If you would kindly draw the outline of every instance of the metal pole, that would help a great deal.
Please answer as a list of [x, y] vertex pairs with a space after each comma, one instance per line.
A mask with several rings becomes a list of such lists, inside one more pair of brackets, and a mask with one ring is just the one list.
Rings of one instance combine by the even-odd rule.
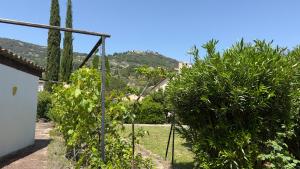
[[83, 61], [79, 67], [80, 68], [82, 68], [89, 59], [95, 52], [99, 47], [100, 46], [102, 42], [102, 38], [100, 38], [93, 48]]
[[173, 129], [173, 123], [172, 121], [170, 130], [169, 134], [167, 146], [165, 156], [165, 161], [167, 159], [169, 146], [170, 142]]
[[135, 130], [134, 121], [132, 121], [132, 169], [135, 169], [135, 162], [133, 161], [135, 161], [134, 157], [135, 153]]
[[102, 51], [101, 68], [101, 100], [102, 112], [101, 129], [101, 151], [102, 159], [105, 163], [106, 158], [105, 157], [105, 92], [106, 74], [105, 57], [105, 37], [102, 37]]
[[93, 32], [82, 30], [73, 29], [69, 28], [63, 28], [56, 26], [40, 24], [25, 22], [13, 20], [6, 19], [0, 18], [0, 23], [2, 23], [16, 25], [31, 27], [46, 29], [50, 29], [62, 31], [69, 32], [77, 33], [81, 34], [97, 36], [106, 37], [110, 37], [110, 35], [103, 33]]
[[172, 143], [173, 141], [172, 146], [172, 165], [174, 169], [174, 153], [175, 143], [174, 145], [175, 141], [175, 113], [174, 111], [173, 120], [173, 138]]

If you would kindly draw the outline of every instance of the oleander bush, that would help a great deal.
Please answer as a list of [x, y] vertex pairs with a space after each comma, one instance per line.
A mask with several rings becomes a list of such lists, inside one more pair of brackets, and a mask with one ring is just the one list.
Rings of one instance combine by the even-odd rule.
[[[51, 118], [56, 122], [57, 127], [63, 136], [66, 144], [68, 153], [67, 156], [75, 161], [77, 165], [77, 168], [85, 167], [90, 168], [104, 168], [113, 169], [111, 168], [122, 169], [131, 168], [132, 164], [132, 151], [130, 143], [119, 135], [119, 131], [122, 127], [122, 122], [127, 114], [126, 107], [121, 100], [123, 96], [121, 93], [112, 91], [106, 94], [106, 113], [105, 126], [106, 162], [102, 161], [100, 145], [101, 139], [101, 107], [100, 94], [101, 82], [99, 74], [95, 69], [82, 68], [71, 75], [70, 84], [62, 86], [60, 85], [55, 87], [53, 91], [52, 100]], [[147, 159], [143, 159], [140, 155], [135, 155], [135, 164], [136, 168], [152, 168], [151, 160]]]
[[[208, 52], [204, 58], [199, 57], [199, 51], [196, 47], [191, 52], [194, 56], [194, 63], [192, 68], [183, 68], [182, 73], [171, 80], [168, 90], [168, 97], [175, 111], [179, 123], [189, 125], [180, 129], [183, 135], [192, 143], [195, 156], [195, 168], [212, 169], [237, 168], [291, 168], [299, 166], [299, 95], [299, 55], [279, 47], [275, 47], [269, 42], [256, 40], [253, 44], [246, 43], [242, 40], [230, 48], [222, 52], [216, 51], [217, 41], [213, 40], [202, 46]], [[298, 146], [297, 151], [290, 148]]]
[[[289, 138], [284, 141], [288, 144], [289, 152], [291, 152], [298, 158], [296, 159], [300, 159], [300, 112], [299, 114], [300, 110], [299, 104], [300, 106], [300, 89], [298, 85], [295, 85], [295, 86], [291, 95], [292, 97], [292, 121], [291, 125], [293, 126], [293, 135]], [[289, 54], [288, 54], [292, 62], [292, 64], [293, 66], [299, 64], [300, 62], [300, 46], [299, 46], [290, 51]], [[297, 73], [296, 76], [296, 80], [298, 80], [294, 83], [299, 83], [299, 81], [300, 73], [299, 75], [300, 69], [298, 65], [297, 67], [295, 67]]]

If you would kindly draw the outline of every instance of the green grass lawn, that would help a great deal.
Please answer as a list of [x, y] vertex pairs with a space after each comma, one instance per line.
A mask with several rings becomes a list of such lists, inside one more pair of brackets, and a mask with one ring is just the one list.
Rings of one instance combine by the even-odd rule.
[[[170, 126], [142, 126], [136, 125], [136, 129], [141, 128], [144, 130], [149, 132], [149, 135], [146, 134], [145, 136], [139, 139], [139, 144], [140, 144], [145, 148], [153, 153], [154, 153], [164, 158], [169, 134], [170, 130]], [[175, 158], [176, 168], [185, 169], [187, 169], [192, 168], [193, 164], [193, 154], [190, 150], [189, 146], [183, 138], [182, 138], [177, 134], [175, 134]], [[125, 130], [122, 134], [127, 137], [130, 132], [131, 132], [131, 125], [125, 125]], [[168, 158], [169, 161], [171, 161], [171, 152], [172, 148], [170, 143]]]

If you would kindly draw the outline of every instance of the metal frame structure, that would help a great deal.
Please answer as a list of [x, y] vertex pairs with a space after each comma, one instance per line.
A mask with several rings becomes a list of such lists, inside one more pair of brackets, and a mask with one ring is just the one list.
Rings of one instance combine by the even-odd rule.
[[102, 43], [102, 49], [101, 47], [102, 53], [101, 51], [102, 55], [100, 56], [102, 60], [101, 69], [101, 76], [102, 80], [101, 87], [101, 111], [102, 115], [101, 126], [101, 150], [102, 160], [104, 161], [106, 160], [105, 155], [105, 140], [104, 142], [105, 136], [105, 79], [106, 75], [105, 64], [105, 42], [106, 38], [110, 38], [112, 36], [111, 35], [103, 33], [93, 32], [82, 30], [68, 28], [64, 28], [56, 26], [32, 23], [19, 21], [0, 18], [0, 23], [7, 24], [37, 28], [52, 30], [56, 30], [66, 32], [76, 33], [79, 34], [90, 35], [100, 37], [100, 38], [90, 52], [86, 57], [82, 63], [79, 68], [83, 67], [89, 59], [95, 52], [100, 46]]
[[168, 152], [171, 138], [172, 135], [172, 158], [171, 163], [173, 167], [174, 165], [174, 157], [175, 153], [174, 155], [175, 143], [175, 133], [176, 125], [175, 116], [175, 112], [173, 112], [172, 115], [172, 119], [171, 126], [168, 139], [166, 150], [165, 156], [165, 160], [167, 160]]

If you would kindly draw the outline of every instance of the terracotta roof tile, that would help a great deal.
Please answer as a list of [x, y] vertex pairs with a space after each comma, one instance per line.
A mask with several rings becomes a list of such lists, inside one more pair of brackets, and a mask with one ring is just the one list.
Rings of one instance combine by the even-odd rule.
[[29, 73], [40, 77], [42, 76], [42, 72], [46, 71], [45, 70], [44, 68], [27, 59], [16, 54], [6, 49], [3, 49], [0, 45], [0, 63], [17, 69], [21, 71]]

